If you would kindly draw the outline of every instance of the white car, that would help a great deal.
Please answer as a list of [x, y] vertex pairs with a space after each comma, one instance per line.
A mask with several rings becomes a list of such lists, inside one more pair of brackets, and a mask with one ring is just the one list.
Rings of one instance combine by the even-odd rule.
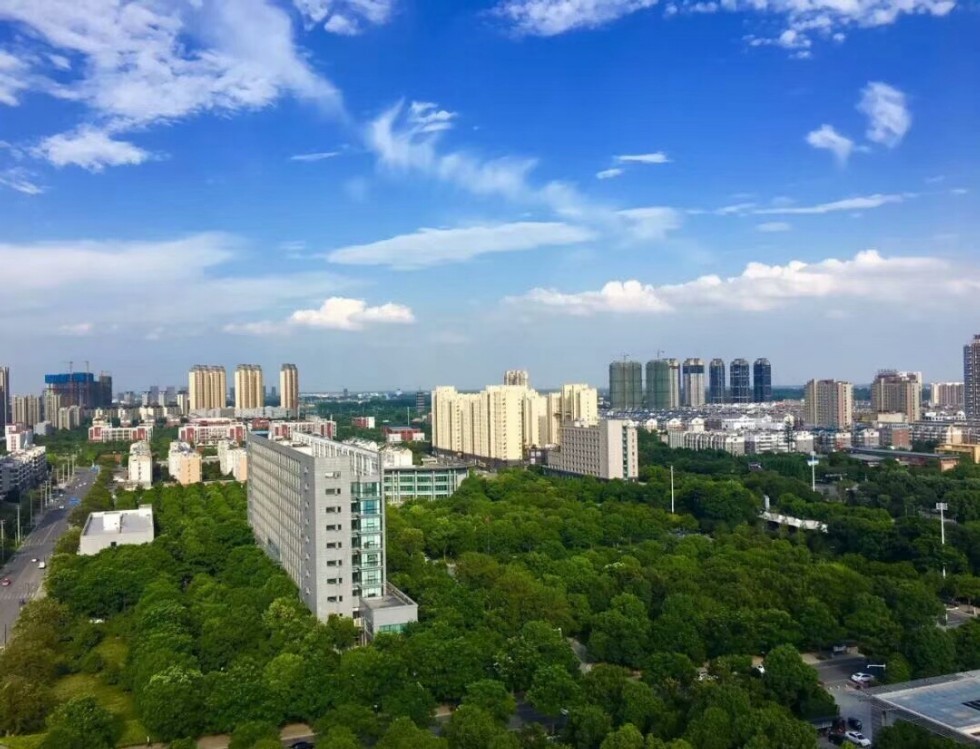
[[875, 677], [871, 674], [859, 672], [851, 675], [850, 680], [859, 686], [866, 686], [873, 682]]
[[859, 747], [872, 747], [872, 742], [861, 733], [856, 731], [848, 731], [844, 734], [846, 740]]

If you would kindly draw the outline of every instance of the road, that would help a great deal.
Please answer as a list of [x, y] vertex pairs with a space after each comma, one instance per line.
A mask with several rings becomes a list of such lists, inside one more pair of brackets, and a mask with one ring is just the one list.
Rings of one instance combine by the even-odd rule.
[[[21, 599], [29, 599], [37, 596], [41, 588], [46, 570], [40, 569], [32, 559], [43, 560], [50, 559], [57, 541], [67, 528], [71, 509], [67, 504], [69, 497], [83, 497], [95, 482], [98, 474], [89, 468], [80, 468], [68, 483], [63, 496], [54, 499], [32, 532], [24, 537], [22, 545], [0, 570], [0, 578], [10, 578], [10, 586], [0, 586], [0, 645], [5, 646], [19, 614]], [[65, 504], [65, 510], [58, 509], [61, 503]]]
[[[862, 733], [873, 741], [870, 705], [864, 698], [861, 690], [855, 687], [849, 678], [851, 674], [862, 670], [867, 662], [865, 656], [848, 655], [833, 658], [813, 664], [823, 685], [834, 699], [840, 711], [840, 716], [845, 718], [852, 717], [859, 719], [863, 724]], [[824, 737], [820, 743], [821, 747], [834, 746]]]

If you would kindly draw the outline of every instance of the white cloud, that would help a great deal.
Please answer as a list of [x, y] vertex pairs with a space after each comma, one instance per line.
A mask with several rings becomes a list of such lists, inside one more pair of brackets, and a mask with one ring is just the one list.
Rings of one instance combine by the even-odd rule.
[[288, 325], [269, 321], [254, 321], [256, 322], [236, 323], [230, 323], [223, 326], [222, 331], [234, 335], [265, 336], [270, 336], [288, 334]]
[[786, 222], [765, 222], [757, 225], [756, 228], [758, 231], [768, 233], [783, 232], [791, 230], [791, 225]]
[[310, 24], [323, 24], [324, 29], [332, 33], [349, 36], [357, 35], [363, 32], [365, 25], [382, 25], [388, 22], [392, 14], [394, 4], [393, 0], [293, 0], [295, 6]]
[[596, 28], [638, 11], [655, 6], [657, 0], [503, 0], [494, 8], [493, 13], [504, 20], [518, 35], [541, 36], [553, 36], [577, 29]]
[[509, 303], [574, 315], [587, 315], [607, 312], [636, 314], [665, 313], [686, 310], [760, 312], [817, 299], [825, 300], [890, 303], [903, 306], [910, 297], [933, 299], [938, 304], [947, 304], [951, 298], [974, 304], [980, 299], [980, 268], [970, 266], [962, 267], [936, 257], [884, 257], [874, 250], [867, 250], [848, 260], [829, 259], [814, 263], [792, 261], [783, 266], [749, 263], [741, 275], [725, 278], [714, 275], [704, 276], [685, 283], [657, 286], [635, 280], [609, 282], [597, 291], [565, 293], [552, 289], [535, 288], [522, 297], [507, 299]]
[[755, 208], [756, 204], [753, 202], [744, 202], [725, 206], [714, 210], [714, 214], [722, 216], [733, 215], [741, 215]]
[[36, 183], [33, 176], [23, 168], [13, 167], [0, 172], [0, 185], [16, 191], [26, 195], [34, 196], [42, 194], [46, 189]]
[[[57, 60], [80, 59], [73, 69], [80, 72], [68, 80], [45, 75], [40, 62], [34, 62], [30, 77], [32, 89], [87, 106], [89, 118], [110, 136], [163, 121], [176, 120], [207, 112], [230, 113], [267, 107], [286, 94], [316, 102], [333, 111], [343, 109], [337, 88], [316, 74], [294, 44], [292, 23], [288, 14], [270, 0], [237, 0], [233, 2], [160, 2], [144, 0], [123, 3], [113, 0], [5, 0], [0, 6], [0, 21], [12, 22], [14, 28], [44, 43]], [[43, 65], [59, 66], [49, 55]], [[134, 163], [131, 157], [118, 163]]]
[[866, 136], [871, 141], [893, 148], [899, 144], [911, 126], [911, 115], [907, 107], [905, 93], [883, 82], [869, 82], [862, 91], [857, 109], [868, 117]]
[[897, 194], [876, 194], [869, 196], [865, 196], [846, 199], [810, 206], [784, 206], [762, 209], [754, 209], [753, 213], [759, 215], [799, 215], [822, 214], [841, 211], [851, 211], [878, 208], [885, 205], [904, 202], [905, 196]]
[[671, 162], [667, 155], [663, 152], [656, 152], [644, 154], [620, 155], [616, 156], [615, 160], [620, 163], [662, 164]]
[[64, 324], [58, 327], [58, 332], [64, 335], [79, 336], [85, 336], [89, 335], [93, 332], [94, 326], [91, 322], [79, 322], [77, 323]]
[[382, 324], [410, 324], [415, 322], [414, 314], [409, 307], [389, 302], [375, 307], [368, 306], [366, 300], [342, 297], [330, 297], [317, 309], [296, 310], [289, 319], [290, 323], [300, 326], [340, 330], [360, 330], [369, 325]]
[[23, 61], [7, 52], [0, 50], [0, 103], [9, 106], [15, 106], [19, 104], [19, 95], [21, 91], [29, 87], [28, 72], [29, 68]]
[[315, 162], [332, 158], [339, 155], [339, 151], [332, 151], [328, 152], [318, 152], [298, 154], [290, 156], [289, 160], [299, 162]]
[[611, 179], [620, 176], [624, 173], [624, 170], [620, 168], [609, 168], [596, 173], [596, 178], [602, 180]]
[[417, 133], [436, 133], [451, 129], [458, 113], [440, 109], [435, 103], [414, 101], [409, 104], [408, 117], [413, 129]]
[[836, 131], [831, 125], [824, 124], [819, 128], [807, 134], [806, 141], [809, 145], [815, 148], [829, 150], [834, 156], [839, 165], [845, 165], [854, 149], [854, 142]]
[[341, 248], [327, 254], [327, 259], [334, 263], [356, 265], [384, 265], [399, 269], [411, 269], [467, 260], [483, 254], [528, 250], [542, 247], [575, 244], [595, 239], [596, 235], [592, 230], [559, 222], [517, 222], [504, 224], [443, 229], [422, 228], [413, 233], [398, 236], [372, 243]]
[[[253, 276], [234, 275], [247, 265], [253, 250], [238, 237], [214, 232], [156, 241], [78, 240], [0, 245], [0, 267], [11, 280], [4, 288], [4, 315], [0, 317], [0, 332], [54, 331], [86, 309], [86, 321], [93, 323], [93, 332], [108, 331], [114, 325], [143, 331], [161, 326], [168, 330], [186, 326], [201, 332], [256, 316], [280, 316], [352, 285], [342, 276], [326, 272], [276, 273]], [[146, 294], [146, 279], [153, 278], [154, 294]], [[210, 310], [206, 323], [201, 319], [201, 309]]]
[[682, 222], [681, 214], [673, 208], [661, 206], [652, 206], [621, 210], [617, 213], [625, 219], [632, 238], [638, 240], [663, 240], [669, 232], [680, 227]]
[[32, 152], [37, 156], [45, 159], [58, 168], [72, 164], [93, 172], [101, 172], [106, 166], [137, 165], [151, 158], [151, 154], [127, 141], [114, 140], [105, 132], [89, 128], [82, 128], [71, 133], [63, 133], [45, 138]]

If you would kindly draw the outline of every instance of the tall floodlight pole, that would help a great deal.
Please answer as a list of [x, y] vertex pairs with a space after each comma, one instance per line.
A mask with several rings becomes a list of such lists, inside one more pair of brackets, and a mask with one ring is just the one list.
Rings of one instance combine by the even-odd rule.
[[811, 452], [810, 459], [806, 462], [811, 469], [811, 491], [816, 492], [815, 483], [815, 469], [819, 462], [819, 461], [815, 452]]
[[943, 548], [943, 558], [942, 575], [944, 580], [946, 577], [946, 572], [945, 553], [944, 549], [945, 543], [945, 532], [944, 513], [948, 508], [948, 503], [936, 503], [936, 509], [940, 511], [941, 529], [941, 544]]
[[670, 469], [671, 498], [671, 513], [675, 515], [675, 501], [674, 478], [674, 468], [671, 464]]

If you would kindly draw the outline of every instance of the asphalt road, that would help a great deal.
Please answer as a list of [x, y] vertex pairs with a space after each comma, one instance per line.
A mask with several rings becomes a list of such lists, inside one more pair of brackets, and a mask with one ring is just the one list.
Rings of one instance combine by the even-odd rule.
[[[39, 568], [39, 561], [50, 559], [57, 541], [67, 528], [71, 508], [67, 505], [70, 497], [84, 497], [99, 475], [90, 468], [79, 468], [65, 488], [63, 496], [53, 498], [50, 507], [46, 510], [33, 531], [23, 539], [23, 543], [0, 570], [0, 578], [10, 578], [10, 586], [0, 586], [0, 646], [4, 646], [10, 636], [20, 611], [20, 600], [33, 598], [39, 594], [46, 571]], [[64, 510], [59, 509], [60, 504], [66, 505]]]

